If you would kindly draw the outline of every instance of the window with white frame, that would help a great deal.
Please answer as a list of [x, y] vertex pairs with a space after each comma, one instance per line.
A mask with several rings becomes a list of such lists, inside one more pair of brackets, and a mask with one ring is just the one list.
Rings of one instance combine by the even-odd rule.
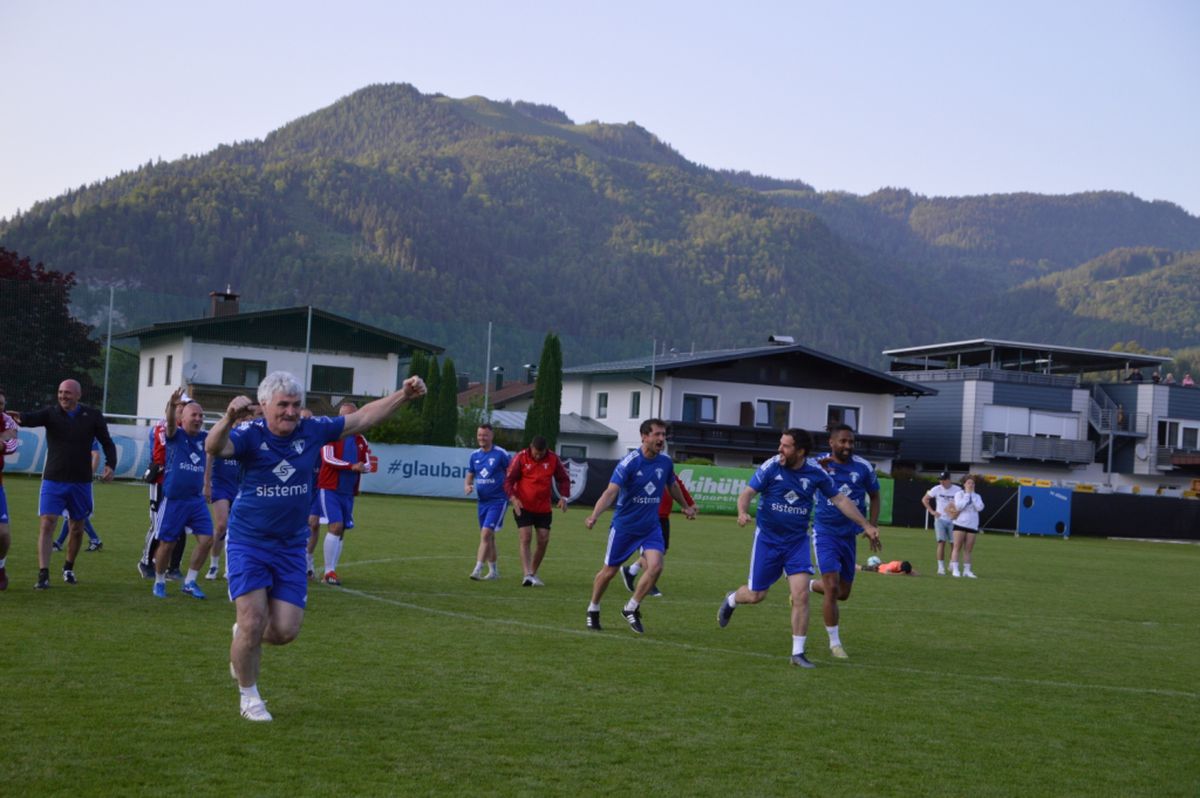
[[717, 397], [711, 395], [683, 394], [682, 420], [686, 422], [715, 423], [717, 416]]
[[760, 400], [756, 400], [755, 411], [755, 426], [782, 430], [789, 427], [790, 417], [790, 402], [777, 400]]
[[574, 445], [560, 444], [559, 454], [560, 458], [565, 459], [584, 460], [587, 456], [587, 447], [582, 445]]
[[826, 429], [829, 430], [839, 425], [844, 424], [849, 426], [857, 432], [859, 429], [859, 422], [861, 414], [861, 408], [851, 406], [829, 405], [827, 412], [827, 424]]
[[608, 392], [598, 392], [596, 398], [596, 418], [606, 418], [608, 409]]

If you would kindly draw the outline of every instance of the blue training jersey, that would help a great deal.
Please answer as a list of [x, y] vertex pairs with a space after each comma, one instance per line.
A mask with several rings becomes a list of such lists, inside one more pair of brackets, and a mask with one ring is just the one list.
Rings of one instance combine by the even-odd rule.
[[203, 496], [203, 478], [207, 456], [204, 447], [208, 432], [202, 429], [195, 435], [189, 435], [180, 427], [176, 427], [174, 434], [165, 440], [165, 463], [163, 487], [164, 495], [169, 499], [183, 499]]
[[242, 481], [231, 511], [228, 532], [229, 541], [257, 545], [303, 545], [309, 536], [307, 520], [313, 497], [313, 486], [320, 459], [321, 446], [341, 438], [345, 424], [345, 416], [301, 419], [291, 436], [277, 437], [269, 431], [263, 419], [258, 419], [234, 429], [230, 434], [235, 459], [242, 463]]
[[469, 470], [474, 476], [475, 491], [480, 504], [508, 500], [503, 488], [504, 482], [511, 458], [509, 453], [501, 447], [493, 446], [488, 452], [478, 449], [471, 453], [469, 461]]
[[220, 489], [227, 493], [236, 493], [241, 479], [241, 464], [238, 460], [230, 458], [214, 458], [211, 473], [211, 485], [214, 490]]
[[813, 461], [807, 459], [794, 468], [783, 466], [778, 455], [763, 463], [749, 481], [748, 486], [759, 493], [756, 523], [759, 530], [768, 536], [780, 540], [790, 540], [807, 534], [816, 492], [828, 499], [839, 493], [830, 476]]
[[658, 509], [663, 494], [676, 481], [672, 461], [666, 454], [659, 454], [652, 458], [646, 458], [640, 448], [625, 456], [617, 465], [610, 479], [610, 483], [619, 485], [620, 489], [612, 525], [621, 531], [628, 532], [657, 528], [659, 524]]
[[[838, 489], [839, 493], [848, 497], [866, 518], [868, 511], [867, 497], [869, 493], [878, 494], [879, 484], [873, 465], [863, 458], [853, 454], [850, 463], [843, 464], [832, 458], [831, 453], [816, 459], [827, 459], [825, 466]], [[818, 501], [814, 519], [814, 529], [821, 534], [833, 534], [852, 537], [861, 532], [862, 528], [845, 516], [829, 499]]]

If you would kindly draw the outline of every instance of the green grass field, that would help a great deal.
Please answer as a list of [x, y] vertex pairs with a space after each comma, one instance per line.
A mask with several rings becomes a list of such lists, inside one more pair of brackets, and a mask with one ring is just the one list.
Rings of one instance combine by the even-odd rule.
[[[268, 725], [242, 721], [227, 664], [232, 609], [215, 586], [205, 603], [178, 594], [159, 602], [134, 570], [146, 526], [144, 486], [98, 485], [96, 523], [106, 547], [78, 557], [79, 586], [64, 586], [56, 553], [50, 591], [34, 592], [36, 480], [6, 478], [14, 541], [7, 565], [12, 585], [1, 594], [0, 791], [7, 795], [429, 795], [436, 794], [709, 795], [1196, 795], [1200, 790], [1200, 686], [1199, 546], [1077, 539], [1067, 541], [985, 535], [976, 548], [977, 581], [861, 574], [843, 611], [842, 636], [851, 660], [832, 661], [818, 612], [808, 639], [815, 670], [791, 668], [786, 590], [779, 584], [762, 605], [739, 608], [726, 630], [715, 624], [718, 601], [747, 577], [750, 532], [726, 517], [674, 522], [673, 546], [660, 584], [666, 595], [644, 604], [645, 636], [634, 636], [617, 612], [628, 594], [618, 578], [605, 598], [602, 634], [583, 629], [590, 582], [603, 554], [604, 532], [585, 530], [583, 507], [557, 516], [542, 589], [521, 588], [513, 528], [500, 533], [502, 580], [477, 584], [468, 579], [478, 537], [472, 503], [371, 496], [360, 498], [340, 569], [344, 588], [314, 586], [300, 640], [264, 654], [260, 687], [276, 720]], [[885, 528], [884, 554], [932, 571], [932, 533]]]

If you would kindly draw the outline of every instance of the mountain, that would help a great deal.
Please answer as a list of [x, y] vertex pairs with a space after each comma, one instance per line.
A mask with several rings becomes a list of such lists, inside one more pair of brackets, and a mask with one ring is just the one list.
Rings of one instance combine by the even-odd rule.
[[[760, 342], [773, 332], [878, 367], [882, 348], [981, 335], [1103, 346], [1130, 339], [1166, 346], [1193, 345], [1199, 338], [1183, 307], [1170, 306], [1169, 320], [1100, 313], [1063, 286], [1039, 282], [1060, 275], [1074, 286], [1091, 282], [1082, 266], [1115, 250], [1150, 247], [1186, 275], [1200, 249], [1200, 221], [1173, 205], [1110, 192], [1054, 197], [1026, 194], [931, 199], [893, 188], [863, 197], [815, 191], [806, 183], [711, 169], [689, 161], [637, 124], [575, 123], [554, 106], [428, 95], [408, 85], [372, 85], [256, 140], [227, 145], [200, 156], [155, 163], [44, 202], [0, 225], [0, 245], [77, 275], [85, 286], [120, 285], [121, 321], [129, 325], [200, 313], [197, 299], [228, 284], [252, 307], [312, 304], [445, 345], [459, 364], [482, 363], [487, 321], [500, 325], [495, 362], [534, 361], [546, 329], [561, 332], [566, 364], [643, 352], [653, 341], [712, 348]], [[108, 301], [106, 290], [76, 297], [87, 315]]]

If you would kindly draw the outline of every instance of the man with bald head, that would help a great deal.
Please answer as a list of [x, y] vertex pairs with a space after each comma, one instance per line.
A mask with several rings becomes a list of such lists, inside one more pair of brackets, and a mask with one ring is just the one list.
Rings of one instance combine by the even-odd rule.
[[74, 562], [80, 548], [84, 530], [84, 522], [93, 512], [91, 451], [93, 440], [99, 441], [105, 456], [105, 465], [101, 477], [106, 482], [111, 481], [117, 462], [116, 451], [103, 416], [97, 409], [80, 403], [81, 386], [75, 379], [66, 379], [58, 386], [57, 405], [40, 410], [21, 413], [20, 422], [23, 427], [45, 427], [47, 450], [39, 501], [39, 574], [35, 589], [47, 589], [49, 585], [49, 565], [53, 535], [60, 517], [65, 509], [70, 515], [70, 531], [67, 543], [67, 553], [63, 568], [63, 579], [68, 584], [75, 584]]

